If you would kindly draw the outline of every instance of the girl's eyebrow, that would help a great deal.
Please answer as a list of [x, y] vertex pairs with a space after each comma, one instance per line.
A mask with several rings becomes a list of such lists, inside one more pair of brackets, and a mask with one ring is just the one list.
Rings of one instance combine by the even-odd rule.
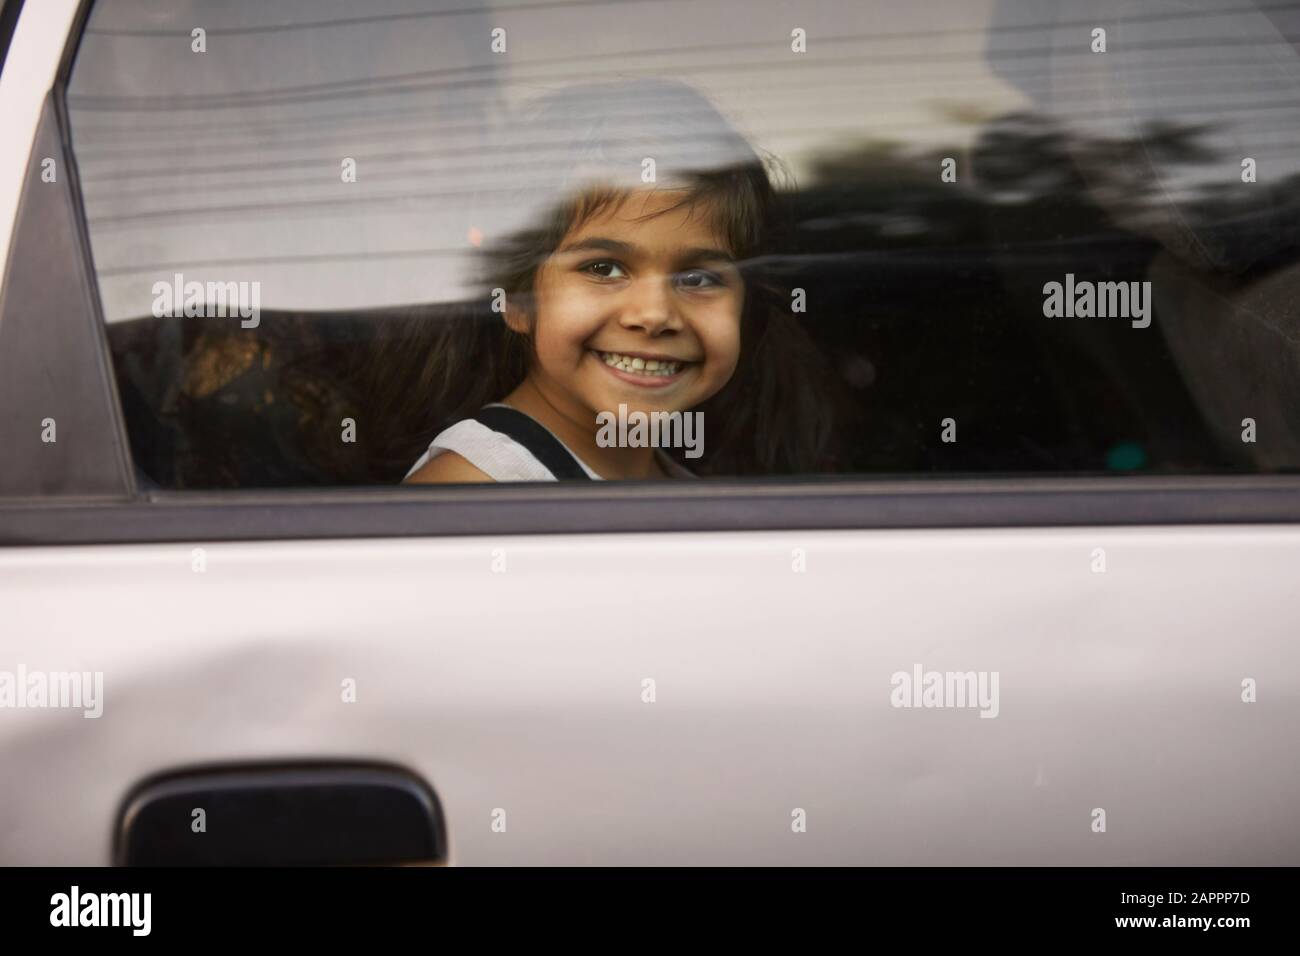
[[[631, 258], [641, 254], [642, 250], [637, 245], [614, 239], [593, 236], [584, 238], [562, 247], [558, 252], [562, 254], [584, 251], [604, 251]], [[734, 257], [723, 249], [707, 247], [698, 247], [685, 250], [675, 256], [678, 262], [698, 261], [718, 261], [734, 263]]]
[[720, 261], [728, 263], [734, 263], [734, 256], [723, 249], [706, 247], [697, 247], [683, 251], [678, 258], [682, 261]]
[[606, 251], [630, 257], [639, 252], [638, 248], [631, 244], [617, 240], [600, 237], [588, 237], [565, 246], [559, 250], [559, 254], [582, 251]]

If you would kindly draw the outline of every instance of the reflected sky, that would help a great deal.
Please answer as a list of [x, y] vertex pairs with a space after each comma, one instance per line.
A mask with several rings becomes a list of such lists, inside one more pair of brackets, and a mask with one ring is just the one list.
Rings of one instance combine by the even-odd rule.
[[[1216, 0], [1173, 2], [966, 0], [773, 2], [769, 0], [564, 0], [478, 4], [472, 0], [237, 0], [215, 3], [99, 0], [79, 53], [69, 93], [74, 142], [107, 317], [113, 322], [149, 314], [152, 284], [180, 270], [188, 280], [261, 281], [263, 308], [340, 309], [454, 300], [469, 295], [474, 234], [526, 173], [559, 154], [548, 143], [511, 141], [512, 117], [544, 94], [579, 83], [650, 76], [681, 80], [705, 94], [756, 148], [779, 156], [801, 186], [809, 183], [817, 158], [860, 144], [892, 141], [920, 155], [941, 147], [961, 158], [993, 119], [1013, 112], [1036, 111], [1089, 136], [1138, 137], [1151, 120], [1205, 125], [1213, 162], [1149, 161], [1167, 216], [1204, 185], [1237, 179], [1239, 157], [1249, 155], [1278, 180], [1300, 169], [1296, 4]], [[1089, 50], [1093, 25], [1107, 27], [1108, 53]], [[790, 52], [790, 30], [807, 29], [807, 54]], [[192, 28], [206, 29], [207, 53], [190, 52]], [[341, 182], [342, 158], [357, 159], [357, 183]], [[506, 30], [506, 54], [490, 51], [493, 28]]]

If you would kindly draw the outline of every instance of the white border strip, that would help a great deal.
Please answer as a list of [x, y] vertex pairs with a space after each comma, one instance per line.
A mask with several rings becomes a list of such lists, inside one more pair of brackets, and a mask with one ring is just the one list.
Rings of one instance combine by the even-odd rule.
[[54, 81], [80, 0], [25, 0], [0, 77], [0, 126], [5, 134], [0, 146], [0, 266], [0, 296], [3, 292], [4, 274], [7, 270], [9, 248], [30, 155], [44, 100]]

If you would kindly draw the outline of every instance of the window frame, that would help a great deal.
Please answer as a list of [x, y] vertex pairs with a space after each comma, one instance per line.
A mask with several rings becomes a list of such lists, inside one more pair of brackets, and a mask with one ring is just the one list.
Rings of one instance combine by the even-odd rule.
[[[48, 496], [0, 497], [0, 546], [143, 543], [148, 542], [593, 533], [665, 533], [743, 531], [1250, 524], [1300, 524], [1300, 474], [1197, 476], [977, 476], [957, 478], [925, 475], [841, 476], [678, 482], [614, 482], [550, 483], [202, 491], [142, 491], [135, 486], [122, 409], [118, 397], [67, 118], [67, 84], [94, 0], [81, 0], [40, 127], [53, 117], [66, 174], [61, 189], [72, 202], [73, 215], [65, 222], [39, 223], [21, 216], [40, 177], [27, 176], [13, 236], [9, 266], [19, 258], [16, 251], [35, 228], [72, 230], [59, 245], [70, 271], [82, 270], [91, 280], [79, 314], [60, 313], [60, 326], [50, 322], [49, 333], [84, 334], [87, 318], [98, 326], [94, 347], [99, 368], [108, 372], [102, 396], [111, 415], [117, 441], [105, 443], [91, 469], [118, 490]], [[62, 349], [49, 362], [64, 375], [76, 375]], [[7, 294], [0, 302], [0, 329], [16, 298]], [[21, 367], [34, 380], [39, 370], [29, 362]], [[0, 423], [14, 411], [0, 407]]]
[[25, 0], [0, 0], [0, 74], [3, 69], [16, 27], [18, 18], [21, 13]]
[[[65, 87], [92, 2], [79, 0], [67, 35], [58, 46], [61, 52], [50, 91], [40, 91], [40, 105], [18, 197], [0, 291], [0, 444], [8, 455], [0, 474], [0, 501], [17, 506], [35, 501], [85, 502], [130, 500], [137, 495], [123, 418], [112, 368], [75, 158], [71, 151]], [[39, 441], [42, 423], [49, 416], [65, 440], [49, 444]], [[54, 182], [42, 181], [42, 164], [45, 157], [56, 158]], [[52, 22], [36, 17], [28, 29], [38, 30]], [[26, 19], [16, 24], [16, 36], [22, 33]], [[89, 436], [72, 445], [70, 435]]]

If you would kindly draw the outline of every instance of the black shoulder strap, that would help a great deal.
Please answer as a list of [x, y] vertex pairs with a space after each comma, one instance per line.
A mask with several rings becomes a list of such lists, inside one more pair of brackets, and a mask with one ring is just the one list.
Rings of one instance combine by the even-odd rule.
[[573, 456], [553, 434], [531, 417], [511, 407], [498, 405], [482, 408], [474, 418], [483, 425], [512, 439], [530, 452], [558, 479], [590, 480], [590, 477]]

